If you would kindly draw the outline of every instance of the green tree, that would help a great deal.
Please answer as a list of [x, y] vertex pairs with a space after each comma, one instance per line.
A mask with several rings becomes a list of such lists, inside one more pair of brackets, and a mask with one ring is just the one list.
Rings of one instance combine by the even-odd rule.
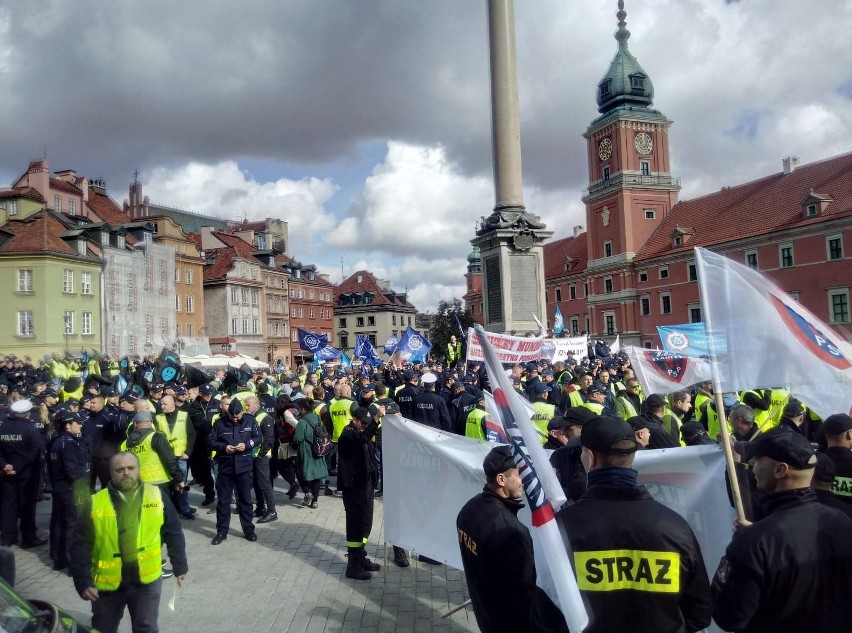
[[463, 327], [466, 336], [468, 328], [474, 326], [474, 321], [471, 315], [465, 311], [462, 299], [455, 298], [449, 301], [440, 301], [430, 327], [429, 334], [429, 339], [432, 345], [431, 355], [437, 359], [445, 359], [447, 350], [447, 345], [452, 334], [463, 344], [463, 354], [466, 353], [466, 342], [462, 337], [456, 322], [456, 316]]

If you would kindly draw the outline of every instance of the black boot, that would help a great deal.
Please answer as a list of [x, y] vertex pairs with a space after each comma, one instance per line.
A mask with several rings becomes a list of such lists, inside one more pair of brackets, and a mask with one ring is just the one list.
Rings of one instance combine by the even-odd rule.
[[361, 567], [365, 570], [371, 572], [375, 572], [380, 570], [381, 568], [379, 564], [374, 562], [367, 558], [365, 548], [362, 546], [360, 549], [360, 557], [359, 559]]
[[407, 552], [402, 548], [393, 545], [393, 549], [394, 555], [393, 562], [400, 567], [405, 568], [410, 566], [410, 561]]
[[360, 560], [360, 556], [361, 548], [356, 548], [348, 547], [348, 558], [347, 567], [345, 573], [345, 577], [360, 580], [369, 580], [372, 578], [372, 574], [363, 567]]

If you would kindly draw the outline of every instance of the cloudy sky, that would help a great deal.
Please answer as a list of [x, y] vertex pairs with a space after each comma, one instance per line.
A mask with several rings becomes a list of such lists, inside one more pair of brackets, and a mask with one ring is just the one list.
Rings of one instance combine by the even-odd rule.
[[[423, 312], [464, 292], [463, 276], [476, 221], [493, 208], [486, 5], [485, 0], [242, 0], [128, 0], [123, 2], [44, 0], [36, 3], [0, 0], [0, 185], [7, 186], [46, 150], [52, 171], [71, 167], [87, 177], [103, 177], [117, 202], [124, 200], [136, 169], [151, 201], [230, 218], [281, 217], [289, 222], [292, 252], [301, 261], [315, 263], [335, 281], [364, 267], [409, 295]], [[779, 171], [781, 156], [795, 154], [803, 164], [852, 150], [852, 49], [845, 40], [852, 27], [852, 1], [809, 2], [788, 0], [627, 0], [630, 49], [655, 83], [655, 106], [675, 122], [670, 135], [673, 174], [682, 177], [682, 200]], [[588, 180], [583, 132], [596, 115], [595, 90], [615, 51], [616, 0], [519, 0], [515, 3], [521, 107], [525, 202], [560, 238], [585, 221], [580, 195]]]

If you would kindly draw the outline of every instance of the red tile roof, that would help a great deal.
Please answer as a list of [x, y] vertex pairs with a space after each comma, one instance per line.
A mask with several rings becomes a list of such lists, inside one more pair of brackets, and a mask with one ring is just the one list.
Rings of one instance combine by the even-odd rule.
[[92, 213], [101, 221], [105, 222], [113, 227], [131, 222], [129, 215], [123, 211], [121, 207], [104, 192], [100, 191], [95, 188], [89, 188], [89, 198], [86, 204]]
[[[370, 292], [375, 295], [371, 306], [386, 306], [390, 305], [397, 306], [414, 308], [414, 306], [400, 296], [391, 289], [382, 289], [377, 279], [371, 272], [364, 270], [359, 270], [334, 288], [334, 301], [338, 304], [339, 297], [344, 294]], [[391, 294], [393, 298], [388, 298], [387, 294]]]
[[233, 249], [238, 256], [249, 260], [253, 259], [254, 248], [240, 237], [233, 236], [220, 231], [214, 231], [212, 235], [218, 239], [229, 247]]
[[[544, 244], [544, 269], [545, 279], [557, 278], [579, 272], [586, 268], [587, 258], [587, 233], [583, 232], [576, 237], [570, 236]], [[570, 258], [569, 264], [566, 269], [566, 258]]]
[[59, 236], [67, 230], [66, 226], [61, 222], [50, 212], [41, 211], [21, 221], [10, 221], [3, 228], [14, 234], [0, 249], [0, 253], [4, 254], [17, 253], [53, 253], [65, 255], [78, 255], [77, 251], [67, 243]]
[[58, 178], [51, 177], [49, 180], [50, 188], [58, 190], [77, 195], [82, 195], [82, 191], [77, 187], [73, 184]]
[[228, 248], [220, 248], [206, 253], [208, 262], [212, 260], [212, 264], [204, 266], [204, 281], [210, 281], [223, 279], [233, 266], [233, 251]]
[[[725, 188], [721, 191], [675, 205], [637, 254], [637, 259], [645, 259], [691, 249], [695, 246], [710, 246], [734, 240], [821, 222], [828, 218], [835, 218], [852, 214], [852, 152], [843, 155], [798, 167], [788, 176], [781, 172], [745, 184]], [[804, 219], [802, 203], [811, 193], [831, 200], [821, 215]], [[672, 235], [677, 227], [688, 228], [695, 233], [679, 247], [673, 247]]]
[[40, 202], [45, 202], [44, 197], [35, 189], [31, 187], [23, 187], [21, 188], [13, 188], [0, 191], [0, 199], [7, 199], [24, 198]]

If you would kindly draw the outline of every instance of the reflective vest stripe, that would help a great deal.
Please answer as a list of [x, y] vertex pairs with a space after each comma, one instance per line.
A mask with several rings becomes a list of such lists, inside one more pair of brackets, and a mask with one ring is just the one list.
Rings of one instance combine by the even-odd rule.
[[[94, 539], [92, 551], [92, 576], [96, 589], [103, 591], [109, 591], [117, 589], [121, 583], [123, 559], [119, 544], [119, 535], [117, 517], [108, 489], [104, 489], [92, 496], [91, 516], [94, 530]], [[164, 502], [160, 491], [156, 486], [142, 483], [142, 504], [137, 534], [137, 549], [134, 553], [139, 570], [140, 581], [144, 584], [149, 584], [157, 580], [162, 574], [160, 530], [164, 521]]]
[[131, 452], [135, 454], [139, 460], [140, 464], [140, 478], [143, 482], [156, 485], [169, 482], [171, 479], [164, 466], [160, 457], [153, 448], [152, 443], [155, 431], [152, 431], [143, 438], [142, 442], [132, 447], [128, 446], [127, 439], [121, 445], [121, 450]]
[[333, 425], [332, 442], [337, 442], [340, 435], [352, 419], [350, 412], [353, 402], [352, 400], [343, 398], [330, 405], [329, 409]]

